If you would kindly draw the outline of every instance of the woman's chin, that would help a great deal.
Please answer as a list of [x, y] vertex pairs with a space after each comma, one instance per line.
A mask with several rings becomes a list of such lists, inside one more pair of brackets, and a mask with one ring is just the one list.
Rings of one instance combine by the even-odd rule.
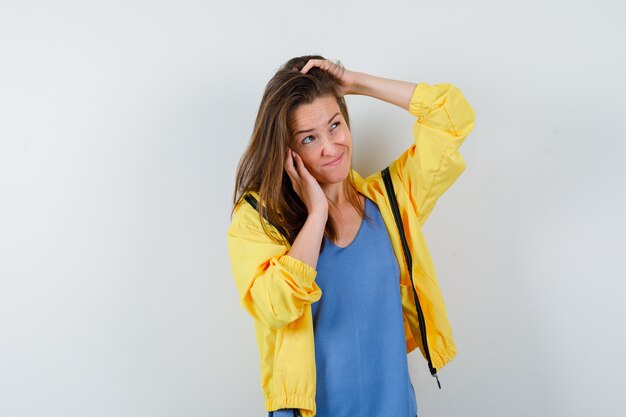
[[319, 184], [320, 183], [327, 184], [335, 184], [344, 182], [348, 177], [350, 172], [350, 170], [349, 169], [342, 172], [339, 172], [331, 176], [328, 172], [322, 179], [318, 179]]

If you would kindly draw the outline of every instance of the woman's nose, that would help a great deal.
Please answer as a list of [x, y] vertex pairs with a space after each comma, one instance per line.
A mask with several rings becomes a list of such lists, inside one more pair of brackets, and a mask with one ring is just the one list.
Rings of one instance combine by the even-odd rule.
[[325, 156], [334, 156], [337, 152], [337, 145], [340, 141], [336, 138], [332, 138], [327, 135], [325, 135], [320, 138], [322, 142], [322, 154]]
[[322, 144], [322, 155], [325, 156], [332, 156], [336, 154], [337, 150], [335, 142], [331, 139], [325, 135], [325, 139], [323, 139]]

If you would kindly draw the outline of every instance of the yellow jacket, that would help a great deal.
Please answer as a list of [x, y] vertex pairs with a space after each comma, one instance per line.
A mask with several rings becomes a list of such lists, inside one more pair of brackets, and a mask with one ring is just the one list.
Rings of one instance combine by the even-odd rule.
[[[458, 149], [474, 126], [475, 113], [459, 89], [449, 84], [418, 83], [412, 95], [408, 111], [418, 118], [413, 126], [414, 144], [389, 165], [389, 169], [412, 258], [413, 282], [409, 278], [401, 243], [380, 172], [363, 179], [356, 171], [352, 170], [357, 190], [377, 204], [385, 223], [400, 270], [399, 282], [403, 309], [407, 353], [418, 347], [429, 363], [432, 373], [452, 360], [456, 354], [456, 348], [431, 257], [421, 228], [432, 211], [438, 199], [454, 182], [465, 169], [465, 163]], [[227, 236], [232, 271], [243, 308], [253, 317], [257, 342], [260, 354], [261, 382], [267, 412], [283, 408], [300, 408], [303, 417], [313, 417], [315, 413], [316, 375], [311, 304], [319, 300], [323, 294], [315, 282], [316, 270], [307, 264], [288, 255], [289, 247], [275, 243], [265, 234], [259, 222], [258, 212], [242, 198], [235, 208]], [[423, 315], [428, 351], [424, 349], [413, 291], [414, 284]]]

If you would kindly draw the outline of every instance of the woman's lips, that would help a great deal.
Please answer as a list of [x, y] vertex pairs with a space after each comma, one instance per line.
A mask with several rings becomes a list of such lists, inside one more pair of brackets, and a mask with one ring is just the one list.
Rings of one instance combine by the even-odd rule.
[[344, 154], [343, 152], [340, 157], [339, 157], [335, 160], [331, 162], [324, 165], [325, 166], [335, 166], [339, 164], [342, 161]]

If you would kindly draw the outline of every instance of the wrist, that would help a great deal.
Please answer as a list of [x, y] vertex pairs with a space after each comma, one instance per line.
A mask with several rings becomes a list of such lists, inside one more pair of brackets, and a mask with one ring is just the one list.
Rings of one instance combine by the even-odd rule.
[[328, 216], [328, 210], [326, 209], [320, 208], [313, 211], [309, 212], [307, 218], [307, 222], [311, 222], [319, 224], [325, 226]]
[[360, 72], [354, 72], [354, 80], [352, 85], [347, 94], [360, 95], [367, 95], [368, 79], [372, 77], [366, 73]]

